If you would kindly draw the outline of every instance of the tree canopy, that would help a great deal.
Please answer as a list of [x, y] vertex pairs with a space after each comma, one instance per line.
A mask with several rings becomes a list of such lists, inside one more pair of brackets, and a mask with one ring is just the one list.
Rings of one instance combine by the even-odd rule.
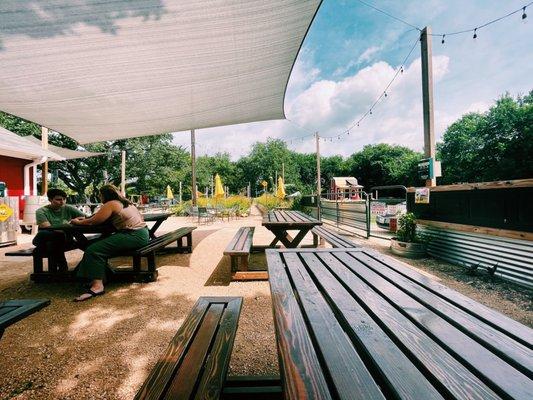
[[[533, 91], [526, 96], [514, 98], [507, 94], [503, 96], [485, 113], [468, 113], [449, 126], [437, 146], [438, 159], [442, 160], [443, 176], [438, 180], [439, 184], [530, 178], [533, 174]], [[170, 134], [97, 143], [84, 146], [88, 151], [103, 152], [104, 156], [50, 163], [50, 171], [57, 180], [51, 184], [61, 185], [80, 195], [89, 195], [104, 182], [120, 184], [121, 151], [125, 150], [127, 157], [127, 192], [133, 194], [146, 193], [153, 196], [163, 196], [168, 184], [176, 193], [182, 181], [184, 200], [191, 197], [191, 155], [182, 147], [174, 145]], [[197, 182], [200, 192], [212, 185], [212, 178], [217, 172], [231, 193], [243, 193], [250, 182], [253, 195], [262, 190], [261, 181], [268, 181], [268, 190], [273, 190], [276, 180], [284, 171], [285, 181], [303, 193], [310, 194], [316, 191], [316, 155], [298, 153], [289, 149], [283, 140], [269, 139], [264, 143], [255, 143], [247, 155], [233, 162], [228, 152], [197, 158]], [[424, 184], [417, 177], [417, 164], [424, 155], [403, 146], [386, 144], [372, 144], [346, 158], [339, 156], [321, 157], [322, 191], [328, 191], [330, 179], [335, 176], [354, 176], [368, 191], [372, 186], [389, 185], [415, 186]], [[41, 136], [40, 126], [0, 111], [0, 125], [22, 136], [28, 135]], [[58, 133], [52, 133], [49, 138], [50, 143], [72, 149], [78, 149], [76, 142]]]

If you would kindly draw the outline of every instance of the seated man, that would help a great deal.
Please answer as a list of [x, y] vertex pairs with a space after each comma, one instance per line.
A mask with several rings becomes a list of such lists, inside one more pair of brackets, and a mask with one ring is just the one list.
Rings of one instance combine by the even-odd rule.
[[[46, 231], [40, 230], [35, 237], [32, 242], [36, 247], [35, 251], [48, 256], [49, 270], [55, 270], [59, 267], [59, 271], [68, 271], [68, 265], [65, 256], [65, 250], [74, 247], [74, 239], [70, 236], [61, 231]], [[71, 219], [78, 217], [85, 217], [83, 213], [73, 206], [66, 204], [66, 194], [63, 190], [54, 188], [47, 191], [47, 196], [50, 204], [40, 208], [36, 212], [36, 222], [40, 228], [68, 224]]]

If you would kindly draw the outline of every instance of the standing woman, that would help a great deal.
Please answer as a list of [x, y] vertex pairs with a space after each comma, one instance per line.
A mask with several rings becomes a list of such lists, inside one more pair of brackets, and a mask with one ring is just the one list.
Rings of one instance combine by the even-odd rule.
[[103, 282], [108, 259], [127, 250], [135, 250], [147, 244], [149, 240], [149, 234], [148, 229], [140, 213], [134, 205], [120, 194], [117, 188], [112, 185], [103, 185], [99, 191], [100, 199], [103, 205], [94, 215], [89, 218], [78, 217], [69, 221], [75, 225], [100, 225], [110, 220], [117, 232], [106, 238], [89, 245], [86, 249], [83, 257], [77, 268], [77, 277], [91, 280], [91, 288], [74, 300], [83, 301], [105, 293]]

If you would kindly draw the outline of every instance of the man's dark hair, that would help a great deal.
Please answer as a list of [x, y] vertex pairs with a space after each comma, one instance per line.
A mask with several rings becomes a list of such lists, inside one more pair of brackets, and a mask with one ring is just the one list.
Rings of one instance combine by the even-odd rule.
[[66, 192], [60, 189], [54, 188], [47, 190], [47, 196], [49, 200], [53, 200], [56, 196], [60, 196], [66, 199], [67, 197], [67, 196]]

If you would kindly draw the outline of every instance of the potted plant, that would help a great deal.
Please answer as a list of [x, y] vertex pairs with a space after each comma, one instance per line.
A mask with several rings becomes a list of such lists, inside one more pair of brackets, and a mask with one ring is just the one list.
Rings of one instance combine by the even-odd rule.
[[392, 237], [390, 248], [392, 253], [409, 258], [415, 258], [424, 257], [426, 253], [426, 249], [427, 245], [424, 239], [416, 233], [416, 226], [415, 215], [409, 212], [401, 216], [398, 221], [398, 229], [396, 233], [396, 237]]

